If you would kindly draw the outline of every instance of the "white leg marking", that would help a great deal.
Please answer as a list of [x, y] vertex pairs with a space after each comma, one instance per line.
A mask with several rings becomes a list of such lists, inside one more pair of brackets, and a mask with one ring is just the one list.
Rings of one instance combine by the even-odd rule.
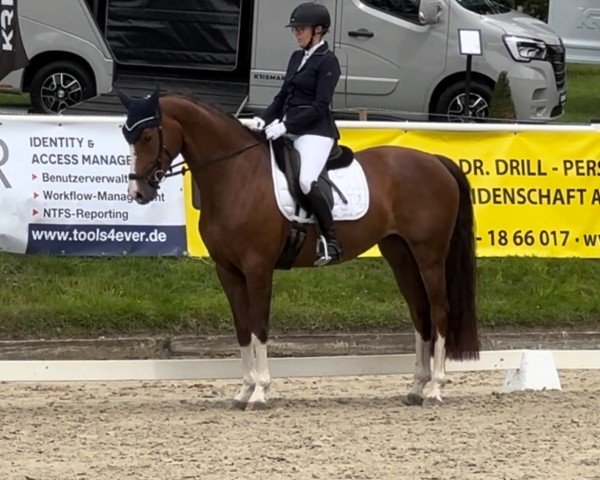
[[415, 330], [416, 359], [413, 383], [408, 393], [423, 398], [423, 391], [425, 386], [431, 379], [430, 341], [424, 342], [419, 332]]
[[434, 360], [432, 384], [431, 390], [427, 396], [427, 398], [442, 402], [443, 387], [445, 382], [445, 362], [446, 356], [445, 339], [438, 332], [434, 349]]
[[241, 389], [237, 396], [234, 399], [235, 402], [241, 404], [246, 404], [254, 391], [255, 385], [255, 363], [254, 348], [252, 341], [249, 345], [244, 347], [240, 347], [241, 355], [243, 376]]
[[271, 378], [268, 366], [267, 344], [260, 342], [256, 336], [252, 335], [252, 344], [254, 345], [255, 357], [255, 388], [248, 402], [249, 406], [265, 406], [267, 399], [267, 395], [271, 382]]

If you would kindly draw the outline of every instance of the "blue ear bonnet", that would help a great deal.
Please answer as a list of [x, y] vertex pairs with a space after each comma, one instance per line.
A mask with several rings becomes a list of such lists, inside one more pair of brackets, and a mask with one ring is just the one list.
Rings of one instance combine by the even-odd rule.
[[125, 124], [122, 129], [122, 133], [129, 144], [134, 144], [138, 139], [143, 129], [148, 128], [156, 127], [160, 126], [161, 120], [161, 113], [157, 95], [151, 95], [147, 97], [138, 99], [127, 98], [127, 102], [123, 102], [128, 110], [128, 114]]

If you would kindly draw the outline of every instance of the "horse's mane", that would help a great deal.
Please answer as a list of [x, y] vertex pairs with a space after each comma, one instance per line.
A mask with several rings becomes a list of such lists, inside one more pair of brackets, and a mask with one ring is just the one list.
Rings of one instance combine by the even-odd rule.
[[173, 92], [175, 93], [165, 93], [160, 96], [163, 97], [176, 97], [187, 101], [212, 113], [224, 119], [229, 122], [235, 122], [236, 125], [244, 129], [258, 140], [264, 140], [264, 133], [262, 132], [253, 130], [244, 125], [235, 118], [233, 114], [224, 112], [221, 106], [214, 102], [209, 102], [197, 95], [191, 94], [184, 94]]

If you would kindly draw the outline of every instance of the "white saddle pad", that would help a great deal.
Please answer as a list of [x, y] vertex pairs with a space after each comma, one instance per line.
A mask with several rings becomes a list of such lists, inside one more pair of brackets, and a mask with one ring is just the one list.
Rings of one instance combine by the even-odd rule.
[[[334, 206], [332, 210], [333, 220], [341, 221], [357, 220], [366, 214], [369, 206], [369, 193], [368, 186], [364, 172], [360, 164], [354, 159], [348, 167], [329, 171], [329, 178], [340, 190], [349, 202], [345, 205], [337, 192], [333, 188]], [[270, 151], [275, 194], [280, 211], [289, 220], [304, 223], [314, 223], [314, 217], [307, 218], [307, 212], [301, 208], [296, 216], [296, 205], [291, 196], [285, 177], [276, 164], [272, 147]]]

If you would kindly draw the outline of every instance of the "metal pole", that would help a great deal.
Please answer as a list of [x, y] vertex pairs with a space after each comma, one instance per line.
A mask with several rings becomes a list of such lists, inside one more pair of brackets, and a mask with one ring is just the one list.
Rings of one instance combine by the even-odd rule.
[[472, 113], [471, 111], [470, 100], [471, 72], [472, 66], [472, 55], [468, 54], [467, 56], [466, 65], [465, 88], [465, 105], [463, 115], [467, 117], [471, 117]]

